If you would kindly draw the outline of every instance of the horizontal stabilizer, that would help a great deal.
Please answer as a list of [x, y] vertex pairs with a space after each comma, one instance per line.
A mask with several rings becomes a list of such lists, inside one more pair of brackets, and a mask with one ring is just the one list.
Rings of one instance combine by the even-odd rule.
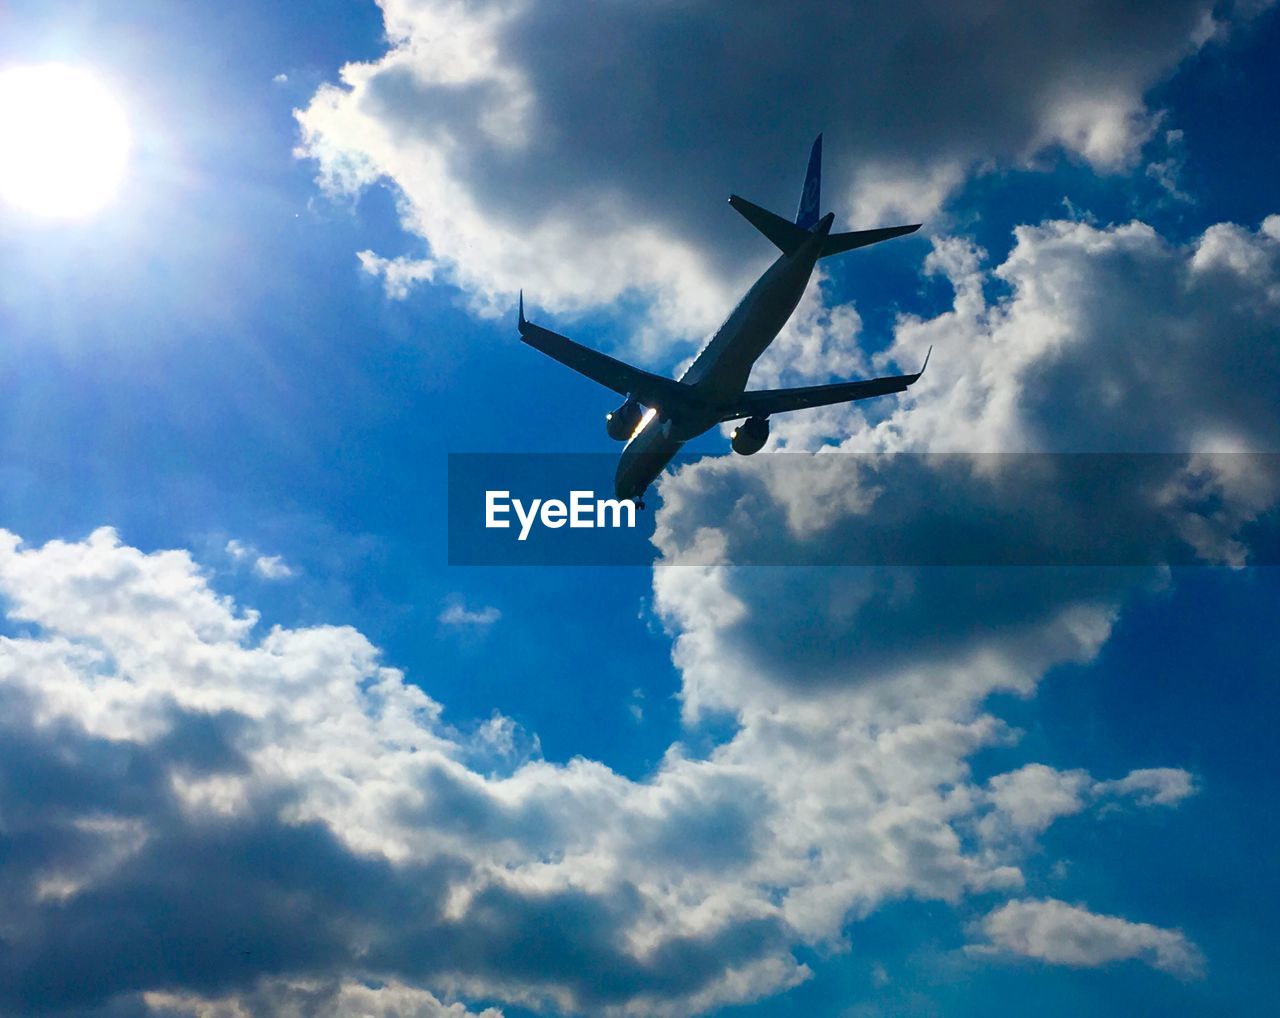
[[789, 255], [799, 248], [810, 235], [808, 230], [789, 221], [736, 195], [729, 197], [729, 204], [736, 210], [781, 250]]
[[829, 235], [824, 242], [820, 257], [827, 257], [897, 237], [912, 233], [919, 229], [921, 224], [915, 224], [885, 228], [834, 234]]
[[731, 410], [722, 416], [722, 422], [751, 417], [766, 417], [773, 414], [849, 402], [904, 391], [921, 377], [928, 362], [928, 354], [919, 373], [823, 385], [773, 390], [745, 391], [735, 402]]
[[673, 409], [689, 400], [688, 387], [679, 382], [641, 370], [593, 349], [581, 345], [566, 337], [534, 324], [524, 318], [522, 293], [519, 308], [518, 328], [523, 342], [589, 378], [623, 396], [628, 396], [649, 407], [661, 406]]

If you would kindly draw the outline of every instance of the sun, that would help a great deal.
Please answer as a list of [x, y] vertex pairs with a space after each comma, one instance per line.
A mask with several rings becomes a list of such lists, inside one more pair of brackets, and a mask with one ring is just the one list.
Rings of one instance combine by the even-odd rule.
[[123, 108], [109, 90], [89, 71], [73, 66], [51, 63], [8, 67], [0, 71], [0, 200], [35, 216], [62, 219], [86, 218], [101, 209], [116, 193], [125, 174], [131, 135]]

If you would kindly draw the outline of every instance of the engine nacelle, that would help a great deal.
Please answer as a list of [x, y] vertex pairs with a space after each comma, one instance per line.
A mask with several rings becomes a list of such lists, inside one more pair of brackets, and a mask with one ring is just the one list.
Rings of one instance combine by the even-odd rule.
[[609, 437], [617, 441], [625, 441], [631, 437], [643, 416], [644, 410], [637, 402], [629, 398], [615, 410], [606, 415], [606, 429]]
[[766, 442], [769, 436], [769, 423], [767, 418], [759, 417], [754, 417], [748, 419], [733, 430], [731, 437], [731, 444], [734, 452], [746, 456], [752, 455], [760, 450]]

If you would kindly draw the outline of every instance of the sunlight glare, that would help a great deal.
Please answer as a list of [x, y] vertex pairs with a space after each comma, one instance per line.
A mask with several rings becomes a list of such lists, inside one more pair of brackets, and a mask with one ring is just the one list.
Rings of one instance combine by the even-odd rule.
[[126, 165], [131, 137], [124, 111], [114, 96], [87, 70], [62, 64], [13, 66], [0, 71], [0, 199], [34, 216], [66, 219], [83, 218], [101, 209], [119, 189]]

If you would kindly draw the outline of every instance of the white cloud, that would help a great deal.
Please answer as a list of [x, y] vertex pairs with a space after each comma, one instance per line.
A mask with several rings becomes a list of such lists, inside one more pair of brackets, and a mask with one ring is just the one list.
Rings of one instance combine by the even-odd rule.
[[[674, 760], [654, 782], [636, 785], [587, 760], [560, 767], [532, 759], [489, 779], [462, 761], [511, 753], [514, 728], [495, 717], [469, 738], [440, 725], [438, 704], [377, 661], [375, 649], [350, 628], [275, 629], [257, 641], [248, 638], [256, 619], [212, 592], [196, 564], [182, 551], [143, 555], [103, 529], [84, 542], [23, 549], [11, 534], [0, 539], [0, 586], [11, 616], [32, 626], [29, 636], [0, 638], [0, 693], [5, 699], [5, 744], [43, 784], [44, 795], [22, 807], [25, 825], [13, 836], [45, 846], [9, 878], [59, 892], [29, 902], [7, 920], [48, 931], [7, 962], [29, 973], [67, 964], [65, 922], [91, 933], [83, 948], [101, 958], [144, 956], [127, 930], [152, 928], [161, 910], [172, 927], [167, 958], [205, 957], [199, 945], [246, 939], [232, 983], [300, 978], [320, 959], [332, 977], [395, 979], [449, 993], [472, 993], [597, 1011], [681, 1012], [697, 1001], [748, 999], [804, 977], [790, 956], [785, 922], [750, 875], [757, 829], [768, 813], [753, 784], [715, 767]], [[102, 1001], [150, 981], [171, 989], [186, 977], [152, 957], [141, 978], [112, 963], [85, 993]], [[84, 827], [69, 841], [64, 824], [117, 816], [129, 831]], [[539, 929], [548, 954], [530, 958], [520, 947], [529, 929]], [[235, 899], [238, 917], [229, 931], [215, 902]], [[279, 868], [252, 860], [289, 858], [285, 892]], [[728, 882], [699, 860], [722, 861]], [[207, 973], [223, 964], [221, 953], [200, 963]], [[283, 912], [269, 904], [284, 892], [291, 903]], [[5, 800], [7, 819], [19, 803]]]
[[264, 579], [271, 580], [284, 580], [294, 576], [296, 572], [278, 555], [262, 555], [254, 548], [237, 539], [232, 539], [227, 542], [225, 549], [228, 555], [237, 563], [250, 562], [255, 574]]
[[[1186, 56], [1250, 17], [1250, 11], [1229, 9], [1215, 23], [1208, 0], [1182, 0], [1120, 17], [1108, 3], [1013, 5], [971, 12], [949, 3], [920, 0], [908, 11], [865, 5], [797, 19], [787, 4], [735, 5], [709, 0], [679, 6], [608, 5], [580, 15], [548, 2], [458, 4], [452, 0], [386, 0], [382, 5], [390, 47], [379, 60], [344, 67], [339, 84], [323, 86], [299, 113], [303, 154], [316, 159], [324, 186], [347, 194], [383, 179], [399, 189], [403, 225], [426, 245], [421, 259], [360, 255], [366, 270], [385, 274], [389, 294], [402, 296], [416, 279], [445, 278], [461, 287], [479, 312], [505, 313], [520, 286], [551, 312], [575, 312], [637, 293], [650, 303], [638, 344], [651, 351], [675, 335], [687, 342], [711, 328], [768, 250], [720, 204], [729, 188], [788, 211], [811, 136], [826, 129], [828, 202], [841, 214], [853, 210], [867, 227], [890, 215], [924, 216], [938, 207], [974, 170], [1044, 164], [1062, 150], [1105, 173], [1130, 169], [1160, 118], [1144, 96]], [[761, 110], [795, 110], [783, 120], [762, 115]]]
[[1135, 797], [1140, 805], [1151, 805], [1174, 806], [1196, 792], [1195, 780], [1187, 771], [1174, 768], [1150, 768], [1131, 771], [1125, 778], [1096, 784], [1095, 791], [1101, 794], [1113, 794]]
[[1184, 979], [1197, 978], [1203, 974], [1203, 958], [1196, 946], [1179, 931], [1102, 915], [1052, 899], [1011, 901], [991, 912], [981, 923], [981, 930], [990, 941], [990, 945], [976, 945], [969, 950], [979, 953], [1001, 952], [1033, 958], [1049, 963], [1081, 967], [1095, 967], [1124, 960], [1139, 959], [1156, 968]]
[[991, 838], [1000, 825], [1022, 834], [1036, 834], [1044, 830], [1057, 817], [1079, 812], [1085, 805], [1085, 794], [1092, 783], [1088, 774], [1080, 770], [1064, 772], [1039, 764], [1029, 764], [1018, 770], [995, 776], [989, 781], [989, 796], [995, 811], [983, 820], [984, 834]]
[[[899, 363], [917, 364], [931, 344], [936, 351], [928, 373], [886, 420], [845, 447], [861, 449], [927, 449], [933, 451], [1187, 452], [1212, 449], [1271, 451], [1280, 448], [1280, 427], [1264, 409], [1280, 399], [1274, 325], [1280, 294], [1280, 218], [1268, 217], [1256, 232], [1229, 223], [1215, 224], [1187, 245], [1172, 245], [1143, 222], [1098, 227], [1084, 222], [1052, 221], [1017, 228], [1015, 246], [1001, 266], [984, 268], [985, 254], [959, 238], [939, 239], [924, 268], [945, 277], [956, 291], [952, 309], [929, 320], [906, 316], [898, 322], [891, 354]], [[985, 284], [1004, 283], [1010, 294], [992, 303], [984, 294]], [[1229, 384], [1247, 376], [1249, 385]]]
[[280, 555], [260, 556], [255, 559], [253, 569], [261, 578], [272, 580], [287, 579], [294, 575], [293, 569], [286, 564]]
[[984, 841], [999, 845], [1010, 840], [1037, 836], [1058, 818], [1079, 813], [1097, 802], [1129, 797], [1142, 806], [1175, 806], [1196, 791], [1194, 779], [1187, 771], [1175, 768], [1136, 769], [1123, 778], [1109, 781], [1096, 781], [1084, 770], [1061, 771], [1035, 762], [1019, 769], [992, 777], [988, 783], [986, 798], [992, 809], [978, 822], [977, 829]]
[[[680, 1014], [775, 993], [808, 977], [794, 946], [842, 947], [850, 923], [904, 897], [957, 902], [969, 894], [1018, 892], [1040, 831], [1106, 797], [1172, 806], [1195, 788], [1187, 772], [1159, 766], [1108, 781], [1030, 763], [980, 784], [969, 773], [972, 754], [1017, 738], [988, 706], [993, 690], [1030, 694], [1050, 666], [1093, 659], [1128, 600], [1169, 581], [1160, 568], [993, 575], [975, 570], [684, 567], [655, 573], [656, 607], [672, 634], [686, 720], [722, 711], [735, 733], [701, 759], [676, 743], [648, 779], [632, 782], [595, 761], [549, 764], [510, 720], [497, 715], [466, 733], [442, 723], [442, 708], [351, 627], [257, 630], [257, 614], [218, 594], [187, 552], [141, 553], [107, 531], [31, 549], [0, 531], [0, 602], [22, 633], [0, 637], [0, 764], [39, 778], [40, 798], [0, 790], [12, 852], [9, 924], [37, 933], [10, 944], [5, 964], [37, 985], [53, 972], [81, 971], [78, 1002], [127, 1001], [143, 987], [154, 1010], [375, 1009], [435, 1016], [457, 995], [605, 1014]], [[937, 206], [978, 165], [1038, 162], [1059, 147], [1107, 172], [1131, 164], [1156, 122], [1145, 91], [1208, 37], [1205, 2], [1179, 3], [1118, 25], [1109, 5], [1047, 5], [1038, 18], [987, 17], [983, 32], [939, 33], [939, 19], [972, 16], [946, 3], [797, 22], [785, 7], [742, 11], [686, 4], [676, 33], [646, 5], [619, 5], [583, 16], [551, 4], [385, 3], [389, 53], [318, 92], [298, 119], [326, 187], [348, 193], [385, 179], [400, 189], [402, 221], [426, 246], [420, 258], [360, 257], [395, 296], [422, 278], [458, 283], [478, 310], [498, 312], [522, 284], [550, 309], [573, 312], [637, 292], [653, 304], [642, 342], [709, 329], [766, 249], [716, 203], [728, 183], [781, 208], [768, 190], [794, 173], [815, 125], [828, 128], [828, 195], [871, 216]], [[1139, 223], [1110, 227], [1054, 222], [1025, 227], [998, 269], [963, 238], [938, 238], [926, 266], [955, 285], [954, 307], [936, 318], [900, 320], [889, 356], [912, 367], [937, 343], [931, 373], [895, 409], [834, 411], [778, 428], [779, 442], [803, 449], [838, 441], [847, 451], [1274, 448], [1278, 217], [1254, 231], [1223, 223], [1181, 248]], [[853, 484], [824, 457], [806, 457], [809, 484], [780, 483], [760, 461], [711, 460], [664, 483], [657, 539], [664, 554], [723, 557], [754, 539], [828, 550], [887, 509], [908, 521], [921, 511], [891, 463]], [[1138, 956], [1175, 975], [1195, 974], [1199, 955], [1183, 934], [1050, 901], [1013, 901], [983, 920], [989, 948], [1078, 965]], [[1180, 466], [1162, 495], [1206, 556], [1234, 554], [1240, 524], [1275, 502], [1272, 479], [1222, 470]], [[815, 289], [762, 372], [787, 380], [829, 367], [861, 371], [856, 307], [824, 307]], [[774, 132], [752, 111], [785, 100], [792, 53], [805, 53], [812, 104]], [[979, 513], [987, 477], [978, 469], [948, 479], [960, 511]], [[440, 613], [443, 625], [489, 626], [499, 612], [455, 602]], [[227, 554], [255, 565], [281, 561], [233, 540]], [[23, 1004], [13, 984], [0, 988], [0, 1010]], [[1222, 504], [1215, 516], [1186, 503], [1207, 494]], [[983, 288], [995, 279], [1011, 292], [993, 303]]]
[[[0, 539], [0, 597], [22, 634], [0, 638], [0, 768], [19, 758], [48, 791], [38, 800], [0, 798], [0, 810], [21, 816], [16, 925], [45, 931], [10, 961], [33, 977], [65, 967], [72, 929], [100, 963], [90, 993], [102, 1002], [140, 988], [198, 992], [170, 962], [187, 952], [242, 1001], [264, 980], [294, 984], [322, 971], [338, 986], [381, 980], [441, 995], [610, 1014], [681, 1014], [776, 992], [808, 977], [795, 946], [843, 947], [851, 923], [902, 897], [957, 902], [974, 893], [1018, 893], [1039, 860], [1035, 837], [1057, 819], [1122, 796], [1140, 807], [1172, 806], [1195, 788], [1185, 771], [1155, 766], [1109, 780], [1029, 762], [981, 783], [969, 771], [973, 754], [1017, 739], [989, 705], [994, 690], [1030, 694], [1049, 667], [1093, 659], [1129, 599], [1171, 582], [1162, 568], [1037, 570], [690, 566], [655, 571], [655, 607], [672, 634], [686, 720], [723, 712], [734, 733], [701, 758], [677, 742], [651, 776], [635, 782], [585, 758], [560, 766], [540, 759], [535, 741], [499, 715], [466, 732], [442, 723], [442, 708], [350, 627], [257, 630], [257, 616], [217, 593], [187, 552], [141, 553], [105, 529], [84, 540], [26, 548], [11, 534]], [[989, 302], [982, 258], [964, 241], [940, 241], [930, 263], [956, 284], [955, 306], [934, 319], [899, 322], [893, 353], [908, 361], [939, 339], [938, 361], [915, 393], [874, 424], [833, 417], [847, 450], [1033, 448], [1058, 436], [1067, 448], [1183, 448], [1190, 438], [1270, 449], [1276, 432], [1255, 401], [1276, 401], [1266, 370], [1253, 376], [1256, 390], [1219, 397], [1214, 381], [1273, 353], [1277, 220], [1256, 231], [1217, 227], [1184, 248], [1168, 244], [1147, 227], [1049, 223], [1024, 229], [998, 276], [1011, 284], [1007, 299]], [[754, 541], [829, 556], [883, 522], [910, 524], [938, 484], [956, 514], [982, 519], [994, 493], [1019, 497], [1043, 479], [883, 457], [851, 486], [827, 456], [794, 456], [806, 484], [770, 474], [772, 460], [710, 459], [665, 481], [656, 537], [663, 554], [728, 556]], [[1073, 929], [1085, 929], [1078, 957], [1143, 956], [1175, 974], [1194, 968], [1176, 934], [1113, 917], [996, 909], [985, 928], [992, 946], [1068, 958]], [[1200, 521], [1206, 555], [1240, 539], [1239, 524], [1275, 502], [1271, 478], [1177, 458], [1155, 489], [1177, 522]], [[811, 307], [787, 341], [807, 351], [856, 326], [856, 311]], [[161, 914], [173, 925], [173, 953], [154, 958], [129, 931], [151, 929]], [[200, 948], [237, 936], [251, 914], [254, 933], [234, 966]], [[1081, 378], [1101, 378], [1107, 389], [1085, 402]], [[1191, 409], [1192, 424], [1158, 410], [1168, 401]], [[246, 562], [259, 553], [238, 542], [227, 553]], [[523, 951], [534, 930], [544, 951]], [[235, 897], [236, 917], [214, 906]], [[459, 617], [485, 613], [457, 601]], [[288, 872], [260, 861], [289, 858]]]
[[219, 998], [156, 991], [142, 994], [144, 1003], [157, 1018], [245, 1018], [267, 1014], [282, 1016], [306, 1015], [310, 1018], [465, 1018], [502, 1018], [502, 1011], [493, 1007], [474, 1013], [459, 1003], [445, 1004], [430, 993], [395, 981], [376, 986], [350, 982], [267, 980], [247, 993]]
[[1155, 181], [1166, 193], [1171, 200], [1183, 203], [1195, 203], [1195, 198], [1182, 188], [1181, 179], [1185, 166], [1186, 156], [1182, 130], [1173, 129], [1163, 132], [1164, 153], [1163, 158], [1155, 159], [1146, 165], [1145, 172], [1146, 176]]
[[386, 295], [392, 299], [402, 299], [407, 297], [413, 285], [420, 282], [431, 282], [435, 277], [437, 265], [432, 261], [425, 259], [413, 259], [402, 256], [392, 259], [381, 258], [369, 250], [361, 250], [357, 255], [362, 268], [370, 275], [382, 278]]
[[[47, 931], [10, 962], [36, 978], [49, 965], [64, 966], [70, 928], [91, 931], [82, 948], [108, 958], [146, 955], [131, 935], [166, 917], [172, 953], [148, 960], [145, 977], [108, 963], [86, 993], [102, 1001], [152, 985], [170, 1008], [254, 1007], [266, 987], [303, 985], [319, 965], [330, 981], [320, 998], [336, 1009], [365, 980], [428, 992], [608, 1013], [679, 1014], [779, 991], [809, 975], [791, 953], [797, 943], [840, 945], [847, 922], [905, 895], [954, 901], [971, 892], [1016, 889], [1023, 883], [1016, 846], [997, 858], [961, 836], [991, 806], [968, 776], [967, 756], [1012, 736], [996, 718], [973, 711], [974, 699], [921, 697], [906, 674], [901, 688], [780, 701], [772, 710], [742, 701], [738, 734], [701, 760], [675, 744], [650, 779], [632, 782], [589, 760], [550, 765], [509, 720], [496, 715], [469, 735], [441, 724], [439, 704], [378, 660], [377, 650], [350, 628], [281, 629], [253, 638], [256, 616], [213, 592], [198, 566], [184, 552], [141, 553], [104, 529], [83, 542], [24, 548], [12, 534], [0, 539], [0, 594], [28, 635], [0, 638], [0, 696], [6, 704], [4, 743], [46, 792], [21, 805], [21, 834], [44, 845], [9, 876], [34, 891], [9, 921]], [[199, 946], [245, 942], [225, 998], [207, 1001], [164, 961], [192, 953], [210, 973], [226, 963]], [[537, 928], [545, 950], [530, 958], [519, 946]], [[233, 897], [250, 927], [213, 905]], [[289, 858], [288, 873], [261, 860]]]
[[635, 723], [640, 724], [644, 721], [644, 692], [642, 688], [637, 688], [632, 690], [630, 701], [627, 705], [628, 711]]
[[497, 607], [487, 606], [476, 609], [468, 608], [460, 595], [453, 595], [447, 601], [445, 606], [438, 616], [438, 621], [446, 626], [482, 628], [489, 627], [501, 618], [501, 612]]
[[[682, 565], [654, 571], [655, 604], [673, 636], [686, 721], [724, 712], [740, 727], [713, 759], [771, 768], [770, 784], [789, 805], [788, 831], [859, 831], [841, 850], [822, 848], [819, 878], [789, 893], [786, 914], [795, 928], [828, 935], [898, 892], [953, 899], [982, 888], [1017, 889], [1033, 840], [1053, 821], [1125, 799], [1141, 807], [1173, 806], [1196, 789], [1192, 776], [1177, 768], [1147, 768], [1110, 781], [1030, 762], [977, 788], [967, 778], [967, 759], [979, 749], [1013, 737], [983, 706], [998, 689], [1027, 695], [1054, 664], [1091, 661], [1127, 603], [1172, 581], [1158, 556], [1135, 568], [1013, 569], [825, 566], [900, 535], [944, 506], [949, 516], [977, 527], [1009, 511], [1030, 522], [1021, 536], [1091, 534], [1104, 522], [1097, 498], [1107, 498], [1109, 524], [1130, 519], [1135, 550], [1180, 536], [1210, 562], [1247, 559], [1241, 527], [1275, 504], [1280, 491], [1270, 458], [1208, 457], [1203, 449], [1275, 450], [1280, 440], [1269, 406], [1279, 402], [1274, 294], [1280, 277], [1275, 228], [1269, 218], [1258, 231], [1216, 226], [1183, 247], [1170, 244], [1142, 223], [1109, 227], [1053, 222], [1022, 228], [1008, 260], [993, 270], [965, 240], [940, 239], [928, 264], [955, 285], [954, 306], [933, 319], [902, 318], [888, 356], [910, 365], [936, 344], [929, 374], [878, 421], [854, 415], [835, 421], [826, 441], [865, 456], [858, 461], [833, 455], [705, 459], [664, 479], [654, 541], [665, 559]], [[1001, 460], [967, 453], [1040, 450], [1181, 450], [1136, 461], [1150, 472], [1150, 485], [1063, 489], [1055, 482], [1053, 458]], [[881, 455], [896, 450], [957, 450], [950, 460]], [[734, 568], [735, 560], [809, 563], [781, 568]], [[1008, 284], [1008, 296], [992, 302], [985, 289], [992, 277]], [[1248, 362], [1260, 365], [1244, 389], [1230, 384]], [[979, 834], [976, 855], [960, 848], [960, 832]], [[1173, 970], [1174, 945], [1156, 962]], [[806, 775], [793, 788], [782, 774]]]

